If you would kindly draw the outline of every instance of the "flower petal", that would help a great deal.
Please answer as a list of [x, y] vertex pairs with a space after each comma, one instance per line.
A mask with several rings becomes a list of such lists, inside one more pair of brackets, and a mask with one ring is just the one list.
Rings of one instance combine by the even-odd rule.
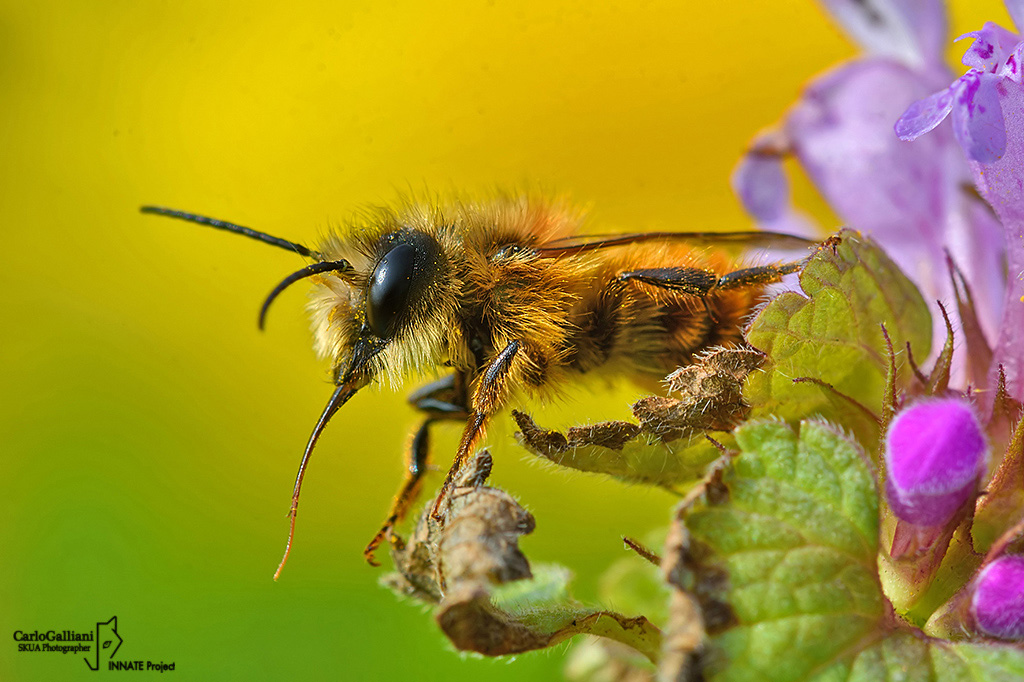
[[[900, 141], [893, 132], [893, 123], [912, 102], [936, 90], [934, 80], [886, 59], [864, 59], [845, 65], [815, 80], [792, 109], [785, 126], [794, 154], [827, 201], [845, 223], [872, 236], [915, 283], [929, 302], [956, 300], [946, 265], [945, 249], [949, 249], [971, 286], [982, 327], [991, 340], [996, 338], [1005, 292], [1005, 261], [1002, 228], [980, 200], [961, 188], [970, 182], [970, 170], [949, 126], [941, 126], [910, 144]], [[933, 348], [941, 349], [947, 335], [938, 308], [933, 309]]]
[[[900, 142], [893, 133], [892, 122], [914, 101], [931, 91], [932, 87], [914, 72], [887, 60], [867, 59], [842, 67], [816, 80], [792, 109], [785, 126], [794, 153], [832, 206], [851, 227], [872, 233], [877, 239], [903, 234], [905, 242], [936, 243], [941, 223], [941, 207], [947, 203], [938, 193], [947, 182], [942, 177], [942, 147], [952, 141], [949, 133], [940, 130], [910, 145]], [[923, 233], [908, 234], [907, 225], [921, 226]], [[896, 250], [883, 242], [890, 254]], [[917, 268], [906, 269], [911, 275]]]
[[1008, 12], [1013, 20], [1018, 30], [1024, 32], [1024, 0], [1004, 0], [1004, 3]]
[[957, 41], [973, 37], [973, 43], [962, 56], [962, 63], [967, 66], [984, 71], [993, 71], [1008, 58], [1019, 41], [1019, 36], [992, 22], [986, 22], [981, 30], [967, 33], [958, 37]]
[[1004, 308], [1002, 320], [998, 327], [998, 337], [994, 346], [993, 366], [990, 371], [989, 385], [994, 387], [999, 365], [1004, 367], [1009, 391], [1017, 400], [1024, 401], [1024, 343], [1021, 336], [1024, 331], [1024, 84], [1004, 79], [997, 88], [1006, 125], [1007, 136], [1005, 153], [998, 160], [991, 163], [970, 163], [974, 181], [980, 193], [1002, 222], [1007, 249], [1006, 263], [1000, 270], [1007, 273], [1008, 281], [1004, 289]]
[[991, 73], [984, 73], [972, 70], [963, 75], [954, 85], [954, 103], [952, 114], [954, 133], [969, 159], [983, 163], [991, 163], [1001, 158], [1006, 148], [1006, 130], [999, 98], [998, 85], [1002, 79]]
[[760, 229], [768, 231], [795, 235], [817, 240], [821, 239], [822, 235], [827, 234], [828, 230], [823, 229], [811, 216], [793, 207], [791, 203], [787, 203], [784, 209], [776, 219], [769, 221], [760, 221], [758, 225]]
[[1003, 64], [997, 71], [997, 75], [1011, 80], [1019, 84], [1022, 79], [1022, 65], [1024, 65], [1024, 42], [1020, 42], [1015, 47]]
[[912, 66], [920, 66], [942, 64], [948, 28], [944, 3], [939, 0], [821, 0], [821, 2], [849, 34], [868, 51], [877, 55], [891, 57]]
[[946, 88], [912, 104], [895, 123], [895, 131], [900, 140], [911, 141], [935, 128], [949, 113], [952, 107], [953, 95], [951, 88]]
[[744, 155], [731, 178], [732, 185], [747, 212], [760, 221], [767, 222], [773, 221], [780, 217], [789, 204], [789, 191], [788, 182], [782, 167], [782, 159], [776, 154], [768, 154], [754, 150]]

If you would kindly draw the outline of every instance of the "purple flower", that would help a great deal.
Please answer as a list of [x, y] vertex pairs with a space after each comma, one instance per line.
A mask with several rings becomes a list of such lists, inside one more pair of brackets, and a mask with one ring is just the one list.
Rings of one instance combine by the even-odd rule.
[[944, 525], [974, 495], [977, 481], [983, 469], [986, 444], [979, 425], [970, 406], [959, 398], [922, 401], [900, 412], [890, 426], [886, 438], [885, 459], [887, 472], [885, 488], [888, 502], [897, 518], [917, 526], [931, 527]]
[[[910, 145], [892, 133], [892, 123], [918, 99], [914, 117], [907, 117], [920, 129], [937, 122], [955, 105], [949, 86], [933, 99], [927, 97], [954, 78], [942, 60], [947, 28], [942, 3], [937, 0], [877, 0], [868, 4], [851, 0], [821, 0], [825, 6], [868, 54], [842, 65], [812, 82], [771, 136], [770, 150], [781, 149], [794, 156], [845, 224], [871, 235], [912, 279], [933, 308], [933, 354], [941, 348], [946, 332], [935, 301], [942, 300], [955, 312], [955, 296], [946, 262], [947, 250], [970, 285], [982, 330], [989, 340], [997, 336], [1006, 285], [1003, 229], [981, 201], [963, 188], [972, 186], [971, 171], [950, 128], [944, 127]], [[745, 207], [766, 229], [780, 229], [779, 218], [794, 215], [777, 154], [764, 154], [763, 135], [734, 174], [733, 184]], [[954, 367], [954, 381], [967, 382], [964, 366]], [[968, 377], [975, 386], [985, 386], [985, 375]], [[775, 171], [765, 167], [774, 161]]]
[[952, 113], [953, 129], [957, 139], [969, 159], [984, 163], [991, 163], [1001, 158], [1006, 150], [1006, 128], [998, 90], [1001, 82], [1005, 79], [1019, 84], [1021, 80], [1020, 58], [1022, 45], [1017, 35], [989, 21], [980, 31], [968, 33], [957, 39], [973, 38], [973, 43], [963, 57], [963, 63], [972, 68], [946, 88], [912, 104], [896, 122], [895, 127], [898, 138], [911, 141], [932, 130], [948, 115]]
[[768, 223], [777, 221], [787, 211], [789, 200], [788, 182], [779, 161], [784, 152], [770, 148], [770, 142], [757, 145], [743, 157], [732, 178], [733, 187], [748, 212], [757, 217], [760, 221]]
[[[982, 29], [965, 35], [973, 40], [962, 61], [971, 68], [950, 86], [912, 104], [896, 122], [896, 132], [902, 139], [912, 140], [930, 131], [940, 135], [943, 128], [935, 128], [947, 115], [951, 116], [955, 136], [967, 157], [972, 181], [1002, 223], [1006, 248], [1006, 286], [1002, 287], [1002, 320], [990, 338], [997, 338], [987, 383], [991, 387], [1000, 367], [1004, 368], [1010, 395], [1024, 401], [1024, 222], [1024, 54], [1024, 45], [1019, 36], [995, 24], [987, 23]], [[1006, 6], [1018, 27], [1024, 26], [1024, 1], [1007, 0]], [[968, 274], [968, 281], [977, 288], [973, 274]]]
[[992, 637], [1011, 640], [1024, 640], [1024, 556], [1006, 555], [995, 560], [982, 570], [975, 581], [974, 590], [971, 600], [971, 610], [978, 628], [986, 634]]

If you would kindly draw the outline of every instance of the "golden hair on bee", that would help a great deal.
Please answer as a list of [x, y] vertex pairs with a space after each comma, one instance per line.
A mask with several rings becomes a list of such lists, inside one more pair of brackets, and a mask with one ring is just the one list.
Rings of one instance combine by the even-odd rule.
[[410, 375], [435, 374], [447, 368], [450, 374], [414, 392], [408, 400], [424, 416], [408, 454], [407, 475], [380, 529], [363, 553], [374, 564], [374, 553], [415, 501], [429, 457], [428, 431], [437, 421], [463, 422], [463, 436], [431, 514], [440, 519], [456, 476], [492, 418], [515, 393], [542, 400], [585, 375], [628, 378], [650, 387], [709, 347], [741, 344], [743, 324], [761, 297], [764, 285], [798, 269], [804, 261], [744, 268], [721, 247], [728, 245], [792, 248], [817, 245], [800, 237], [766, 232], [583, 234], [584, 214], [564, 202], [506, 196], [487, 201], [454, 200], [425, 203], [411, 201], [366, 212], [342, 230], [331, 233], [314, 249], [232, 223], [151, 205], [141, 211], [182, 219], [243, 235], [302, 255], [315, 262], [285, 277], [266, 299], [259, 315], [261, 329], [269, 306], [284, 289], [305, 278], [314, 284], [309, 306], [315, 350], [330, 362], [335, 389], [308, 440], [293, 489], [290, 534], [276, 577], [290, 554], [303, 475], [320, 434], [335, 412], [362, 387], [379, 380], [397, 388]]

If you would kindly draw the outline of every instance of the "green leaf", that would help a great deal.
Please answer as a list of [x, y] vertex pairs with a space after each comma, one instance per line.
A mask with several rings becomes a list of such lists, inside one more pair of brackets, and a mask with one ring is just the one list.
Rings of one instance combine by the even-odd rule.
[[701, 601], [710, 638], [703, 658], [706, 677], [711, 680], [848, 681], [855, 680], [1018, 680], [1024, 672], [1024, 653], [1013, 647], [979, 643], [953, 643], [926, 639], [917, 631], [892, 619], [881, 591], [876, 560], [878, 549], [878, 497], [870, 467], [859, 446], [835, 427], [816, 421], [801, 422], [799, 432], [778, 421], [750, 422], [736, 431], [740, 453], [718, 481], [709, 482], [704, 495], [681, 513], [690, 538], [688, 554], [678, 562], [691, 572], [684, 572], [684, 586]]
[[[750, 374], [744, 395], [757, 416], [777, 416], [793, 423], [816, 414], [855, 430], [865, 443], [877, 438], [877, 428], [856, 402], [876, 414], [880, 413], [888, 361], [881, 325], [887, 329], [899, 354], [909, 341], [917, 358], [928, 357], [933, 328], [928, 308], [917, 289], [873, 242], [853, 230], [842, 230], [837, 248], [821, 248], [798, 277], [804, 294], [787, 291], [771, 301], [755, 318], [746, 336], [749, 343], [769, 356], [763, 371]], [[793, 383], [797, 378], [810, 378], [833, 386], [833, 390], [811, 383]]]
[[842, 680], [846, 682], [901, 682], [906, 681], [937, 682], [1010, 682], [1024, 678], [1024, 653], [1009, 646], [972, 643], [966, 644], [923, 639], [908, 632], [892, 635], [860, 652], [851, 664], [839, 663], [811, 679], [828, 680]]
[[782, 422], [766, 422], [742, 426], [736, 434], [741, 454], [722, 480], [729, 493], [727, 503], [693, 510], [685, 519], [691, 535], [711, 552], [705, 566], [728, 574], [729, 591], [726, 599], [736, 623], [714, 639], [728, 662], [724, 679], [742, 679], [771, 672], [773, 679], [802, 679], [820, 666], [828, 665], [873, 634], [885, 610], [876, 571], [878, 508], [874, 484], [857, 446], [824, 423], [803, 423], [800, 436]]

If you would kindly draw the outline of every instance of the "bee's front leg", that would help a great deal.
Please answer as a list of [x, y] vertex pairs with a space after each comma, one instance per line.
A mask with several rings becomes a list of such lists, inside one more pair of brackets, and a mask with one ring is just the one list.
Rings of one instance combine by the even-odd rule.
[[511, 374], [521, 346], [520, 341], [512, 341], [485, 366], [473, 395], [472, 405], [456, 456], [431, 510], [431, 517], [440, 522], [442, 505], [447, 501], [456, 476], [466, 462], [473, 447], [483, 434], [488, 421], [503, 403], [507, 393], [508, 379]]
[[373, 566], [379, 565], [374, 556], [375, 552], [385, 539], [393, 540], [392, 533], [394, 526], [403, 519], [417, 498], [421, 487], [421, 480], [428, 468], [430, 447], [429, 438], [431, 425], [439, 421], [465, 421], [468, 416], [468, 411], [465, 405], [465, 378], [460, 374], [454, 374], [422, 387], [409, 396], [409, 402], [419, 410], [428, 414], [414, 436], [406, 456], [406, 467], [402, 484], [394, 499], [382, 526], [364, 550], [364, 558]]

